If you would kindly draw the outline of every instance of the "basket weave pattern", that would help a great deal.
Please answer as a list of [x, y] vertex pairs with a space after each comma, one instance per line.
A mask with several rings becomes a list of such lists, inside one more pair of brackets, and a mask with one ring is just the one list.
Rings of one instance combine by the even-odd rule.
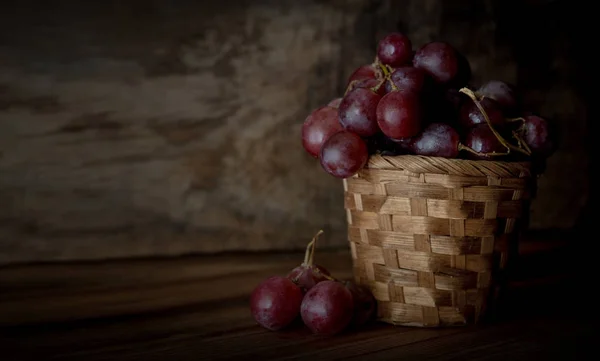
[[392, 324], [430, 327], [467, 324], [478, 322], [486, 307], [497, 272], [505, 268], [510, 244], [516, 241], [519, 219], [526, 216], [531, 195], [531, 175], [528, 163], [513, 163], [490, 161], [473, 161], [409, 155], [390, 157], [376, 155], [371, 157], [367, 166], [353, 177], [344, 180], [345, 206], [347, 214], [348, 232], [356, 282], [368, 286], [378, 301], [378, 319]]

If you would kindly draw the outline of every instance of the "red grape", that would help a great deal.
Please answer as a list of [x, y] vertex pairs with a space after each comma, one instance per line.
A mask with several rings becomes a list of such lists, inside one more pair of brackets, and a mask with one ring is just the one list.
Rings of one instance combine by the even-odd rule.
[[415, 135], [420, 131], [421, 123], [421, 115], [422, 111], [419, 96], [413, 92], [393, 91], [382, 97], [376, 109], [377, 122], [382, 132], [387, 136], [393, 139], [397, 139], [411, 137]]
[[480, 124], [470, 129], [466, 135], [464, 145], [479, 153], [478, 155], [469, 153], [469, 157], [477, 159], [490, 159], [495, 160], [499, 159], [499, 156], [492, 156], [491, 153], [506, 153], [507, 149], [501, 143], [487, 124]]
[[365, 142], [360, 136], [348, 131], [341, 131], [330, 137], [324, 144], [321, 151], [320, 160], [322, 167], [330, 174], [339, 178], [347, 178], [353, 175], [363, 168], [367, 162], [369, 154], [367, 146]]
[[457, 131], [449, 125], [441, 123], [433, 123], [426, 127], [423, 132], [412, 139], [409, 146], [412, 152], [418, 155], [451, 158], [456, 158], [459, 153], [459, 148], [460, 137]]
[[339, 122], [338, 115], [338, 110], [329, 106], [323, 106], [313, 111], [304, 121], [302, 129], [302, 143], [305, 150], [311, 155], [317, 159], [319, 155], [323, 144], [333, 134], [343, 129]]
[[330, 101], [327, 105], [328, 106], [332, 107], [337, 109], [338, 108], [340, 103], [341, 103], [342, 97], [338, 97]]
[[377, 54], [378, 58], [382, 64], [386, 64], [392, 67], [398, 67], [409, 63], [412, 58], [412, 44], [409, 38], [403, 34], [395, 32], [397, 33], [391, 33], [384, 37], [378, 44]]
[[344, 283], [352, 295], [354, 303], [354, 314], [351, 323], [355, 328], [363, 325], [374, 318], [376, 309], [376, 301], [370, 290], [363, 286], [350, 281]]
[[251, 294], [250, 303], [252, 315], [258, 324], [265, 328], [273, 331], [282, 329], [294, 321], [299, 314], [303, 296], [301, 289], [288, 278], [278, 276], [274, 276], [265, 280], [257, 286]]
[[527, 145], [528, 145], [534, 156], [545, 158], [549, 156], [554, 152], [556, 144], [552, 130], [549, 123], [543, 118], [535, 115], [524, 116], [524, 121], [522, 129], [523, 133], [523, 139]]
[[518, 102], [515, 87], [505, 82], [497, 80], [490, 80], [481, 86], [477, 91], [478, 94], [492, 99], [496, 101], [506, 115], [514, 115], [518, 110]]
[[353, 72], [348, 79], [347, 86], [353, 81], [358, 80], [375, 79], [379, 77], [379, 73], [377, 69], [372, 65], [362, 65]]
[[[477, 106], [472, 100], [468, 100], [460, 107], [460, 121], [462, 126], [466, 128], [470, 128], [479, 124], [487, 124], [483, 115]], [[490, 98], [484, 98], [479, 102], [487, 114], [492, 126], [499, 127], [504, 126], [506, 122], [500, 106], [496, 101]]]
[[360, 136], [367, 137], [376, 134], [379, 130], [377, 123], [376, 109], [381, 97], [381, 96], [370, 90], [365, 88], [355, 88], [347, 93], [344, 97], [339, 106], [339, 120], [342, 126], [347, 130], [355, 133]]
[[398, 89], [404, 91], [414, 91], [420, 93], [425, 93], [432, 87], [431, 83], [432, 81], [430, 76], [422, 70], [411, 66], [406, 66], [395, 69], [390, 76], [391, 81], [386, 81], [385, 86], [386, 92], [390, 92], [393, 90], [392, 81], [397, 88]]
[[351, 292], [340, 282], [327, 280], [319, 283], [309, 290], [304, 297], [301, 304], [301, 316], [304, 323], [313, 333], [331, 335], [339, 333], [348, 326], [352, 319], [354, 311], [354, 301]]
[[421, 69], [428, 73], [436, 81], [442, 84], [451, 82], [459, 73], [459, 56], [456, 50], [450, 45], [444, 42], [431, 42], [418, 49], [416, 52], [413, 59], [413, 66]]
[[329, 279], [325, 276], [329, 276], [330, 274], [324, 267], [316, 265], [302, 264], [292, 270], [287, 276], [290, 279], [306, 292], [316, 285], [318, 283]]

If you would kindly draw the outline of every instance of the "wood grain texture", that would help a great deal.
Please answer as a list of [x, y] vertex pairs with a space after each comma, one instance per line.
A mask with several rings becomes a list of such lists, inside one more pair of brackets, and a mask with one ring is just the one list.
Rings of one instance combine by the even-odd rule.
[[[299, 324], [283, 332], [269, 332], [256, 325], [249, 314], [248, 296], [254, 286], [263, 279], [274, 274], [284, 274], [302, 260], [302, 253], [239, 255], [114, 261], [110, 262], [74, 263], [0, 267], [0, 343], [3, 361], [52, 360], [114, 360], [229, 360], [250, 359], [273, 360], [355, 360], [504, 360], [508, 358], [516, 360], [546, 359], [567, 360], [583, 359], [593, 333], [591, 318], [573, 311], [577, 301], [568, 296], [578, 286], [567, 272], [555, 273], [549, 266], [565, 255], [565, 242], [558, 242], [551, 248], [545, 243], [527, 243], [520, 251], [524, 263], [545, 271], [545, 275], [513, 282], [495, 318], [477, 327], [428, 329], [393, 326], [375, 323], [362, 330], [327, 338], [313, 336]], [[351, 257], [347, 252], [317, 252], [316, 260], [340, 279], [350, 279]], [[531, 254], [546, 259], [546, 263], [531, 262]]]
[[579, 38], [572, 23], [586, 12], [582, 6], [568, 7], [561, 2], [526, 5], [519, 1], [466, 0], [443, 2], [439, 0], [381, 1], [336, 0], [332, 1], [144, 1], [139, 0], [91, 2], [26, 0], [7, 2], [0, 12], [0, 264], [27, 262], [180, 254], [237, 250], [298, 249], [319, 229], [324, 227], [323, 247], [346, 247], [342, 184], [323, 172], [318, 163], [303, 153], [299, 139], [300, 124], [310, 110], [341, 94], [346, 78], [356, 66], [372, 61], [377, 40], [393, 29], [404, 31], [412, 38], [416, 47], [434, 39], [449, 41], [467, 55], [473, 66], [475, 85], [493, 77], [521, 84], [531, 107], [569, 123], [561, 132], [561, 150], [551, 159], [546, 176], [540, 179], [539, 197], [532, 206], [532, 228], [571, 227], [586, 197], [586, 157], [583, 146], [586, 112], [575, 79], [580, 79], [576, 48], [564, 56], [554, 57], [573, 39]]

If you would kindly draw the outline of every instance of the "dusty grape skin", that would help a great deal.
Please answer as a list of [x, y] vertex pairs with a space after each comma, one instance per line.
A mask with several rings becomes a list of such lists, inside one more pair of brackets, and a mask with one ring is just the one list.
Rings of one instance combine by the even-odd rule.
[[375, 79], [378, 77], [378, 73], [376, 69], [371, 65], [363, 65], [354, 70], [355, 71], [348, 77], [347, 87], [352, 81], [356, 80]]
[[337, 109], [329, 106], [323, 106], [313, 111], [305, 120], [302, 127], [302, 143], [304, 148], [309, 154], [315, 158], [318, 158], [323, 144], [329, 137], [343, 129], [339, 121]]
[[412, 92], [393, 91], [382, 97], [376, 109], [376, 117], [379, 127], [384, 134], [390, 138], [394, 139], [398, 139], [411, 137], [419, 133], [421, 126], [421, 115], [422, 111], [419, 96]]
[[332, 107], [337, 109], [342, 100], [342, 97], [338, 97], [330, 101], [327, 105], [327, 106]]
[[326, 276], [329, 276], [329, 272], [325, 268], [321, 266], [315, 265], [309, 266], [311, 265], [302, 264], [292, 270], [288, 273], [287, 277], [295, 283], [305, 292], [309, 290], [313, 287], [318, 283], [327, 280]]
[[353, 317], [350, 323], [353, 327], [358, 327], [362, 326], [374, 318], [376, 311], [376, 301], [370, 290], [364, 286], [351, 282], [344, 283], [352, 295], [354, 303], [354, 308]]
[[395, 32], [397, 33], [390, 33], [378, 42], [377, 56], [381, 63], [389, 65], [393, 67], [398, 67], [409, 63], [412, 58], [412, 44], [409, 38], [403, 34]]
[[[487, 124], [485, 118], [475, 103], [471, 99], [462, 105], [460, 109], [459, 119], [462, 126], [466, 128], [470, 128], [480, 124]], [[480, 102], [480, 104], [486, 112], [493, 127], [504, 127], [506, 123], [504, 115], [499, 104], [495, 100], [488, 98], [483, 98]]]
[[524, 116], [525, 120], [522, 127], [523, 131], [523, 139], [531, 150], [533, 155], [544, 158], [549, 157], [554, 152], [556, 143], [554, 137], [553, 130], [544, 118], [534, 115]]
[[303, 291], [289, 279], [285, 277], [273, 276], [260, 283], [253, 291], [250, 298], [251, 313], [256, 322], [263, 327], [270, 330], [275, 331], [282, 329], [292, 323], [298, 316], [303, 297]]
[[494, 100], [498, 103], [505, 115], [510, 116], [514, 115], [518, 112], [519, 104], [514, 86], [499, 80], [490, 80], [482, 85], [477, 91], [478, 94]]
[[422, 69], [427, 73], [437, 82], [441, 84], [449, 83], [458, 75], [459, 69], [459, 60], [457, 51], [450, 45], [444, 42], [431, 42], [418, 49], [416, 52], [413, 59], [413, 66]]
[[405, 67], [400, 67], [394, 70], [391, 75], [391, 82], [386, 80], [385, 87], [387, 92], [391, 92], [393, 88], [391, 83], [393, 82], [397, 89], [405, 91], [413, 91], [419, 93], [428, 93], [431, 89], [433, 85], [431, 83], [433, 82], [430, 76], [422, 70], [411, 66], [403, 66]]
[[330, 137], [328, 141], [323, 145], [321, 153], [320, 160], [323, 169], [333, 176], [339, 178], [348, 178], [356, 173], [365, 166], [369, 156], [367, 146], [364, 140], [353, 132], [343, 131], [337, 133]]
[[471, 158], [480, 159], [500, 160], [501, 156], [491, 156], [485, 154], [494, 153], [506, 153], [507, 149], [503, 146], [487, 124], [479, 124], [468, 131], [465, 138], [464, 145], [479, 153], [485, 153], [480, 155], [476, 155], [471, 153], [466, 154]]
[[459, 153], [458, 145], [459, 147], [460, 137], [457, 131], [449, 125], [441, 123], [433, 123], [428, 126], [418, 135], [411, 140], [409, 147], [414, 154], [428, 156], [451, 158], [456, 158]]
[[306, 293], [300, 307], [301, 317], [305, 325], [315, 334], [330, 335], [336, 334], [344, 330], [351, 322], [354, 312], [354, 301], [351, 293], [341, 282], [331, 281], [323, 281], [314, 286], [311, 290]]
[[345, 95], [338, 108], [339, 120], [343, 128], [364, 137], [372, 136], [379, 131], [376, 112], [377, 105], [382, 97], [371, 90], [364, 88], [357, 88], [352, 90]]

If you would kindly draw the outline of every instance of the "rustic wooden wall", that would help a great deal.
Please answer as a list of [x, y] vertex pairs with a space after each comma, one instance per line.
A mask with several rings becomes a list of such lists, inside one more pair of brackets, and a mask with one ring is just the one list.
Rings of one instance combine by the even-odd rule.
[[[372, 61], [377, 40], [388, 31], [401, 30], [410, 35], [417, 46], [434, 39], [449, 40], [471, 60], [477, 83], [494, 77], [517, 83], [525, 88], [527, 100], [546, 114], [563, 120], [561, 150], [551, 159], [546, 176], [540, 179], [540, 197], [533, 206], [532, 228], [572, 227], [586, 199], [586, 159], [582, 138], [586, 131], [585, 104], [574, 80], [575, 57], [559, 53], [569, 46], [568, 20], [578, 14], [565, 14], [563, 2], [467, 0], [345, 1], [188, 1], [9, 1], [0, 12], [0, 263], [172, 254], [234, 250], [284, 249], [302, 247], [319, 228], [324, 228], [323, 247], [346, 246], [341, 182], [328, 176], [301, 148], [299, 134], [301, 122], [311, 109], [340, 94], [345, 79], [356, 66]], [[529, 19], [526, 11], [537, 12]]]

